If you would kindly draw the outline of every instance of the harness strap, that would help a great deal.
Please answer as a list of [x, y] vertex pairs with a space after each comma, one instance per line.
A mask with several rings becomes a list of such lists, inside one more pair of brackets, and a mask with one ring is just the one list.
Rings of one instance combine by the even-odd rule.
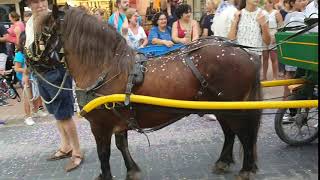
[[201, 74], [194, 64], [192, 60], [191, 61], [191, 57], [187, 55], [186, 58], [186, 62], [188, 66], [191, 70], [192, 72], [195, 76], [200, 82], [202, 87], [206, 88], [208, 86], [208, 82], [205, 79]]
[[87, 92], [93, 91], [99, 89], [101, 86], [105, 81], [109, 73], [109, 68], [108, 70], [103, 72], [98, 78], [93, 85], [90, 86], [85, 89]]
[[190, 56], [186, 55], [186, 62], [188, 66], [191, 70], [192, 72], [195, 76], [200, 82], [201, 87], [199, 91], [198, 92], [198, 96], [199, 96], [203, 95], [203, 91], [207, 88], [212, 92], [219, 96], [223, 95], [223, 93], [218, 91], [218, 90], [209, 85], [209, 84], [206, 80], [201, 74], [200, 72], [195, 65], [192, 60]]
[[135, 62], [132, 68], [132, 70], [129, 74], [128, 78], [128, 82], [127, 84], [125, 93], [126, 95], [124, 104], [127, 106], [130, 104], [130, 95], [135, 84], [136, 85], [137, 85], [143, 82], [143, 80], [144, 64], [148, 59], [141, 53], [137, 53], [135, 57]]

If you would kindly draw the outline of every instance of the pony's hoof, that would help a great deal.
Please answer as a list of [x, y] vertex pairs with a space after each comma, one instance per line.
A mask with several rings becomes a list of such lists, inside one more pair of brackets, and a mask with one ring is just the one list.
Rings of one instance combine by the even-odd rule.
[[254, 180], [255, 178], [254, 177], [255, 173], [247, 171], [242, 171], [244, 172], [241, 172], [237, 175], [235, 177], [236, 180]]
[[101, 174], [94, 179], [96, 180], [112, 180], [113, 178], [112, 177], [108, 178], [102, 176], [102, 174]]
[[130, 171], [127, 173], [126, 180], [141, 180], [142, 179], [142, 175], [140, 171]]
[[214, 167], [212, 169], [213, 173], [218, 174], [222, 174], [228, 172], [229, 172], [230, 165], [227, 163], [220, 161], [216, 163], [215, 163]]

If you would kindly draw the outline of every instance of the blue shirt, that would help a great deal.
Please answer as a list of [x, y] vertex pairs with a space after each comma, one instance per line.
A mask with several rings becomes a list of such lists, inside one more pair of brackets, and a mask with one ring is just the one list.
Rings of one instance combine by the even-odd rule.
[[171, 28], [169, 27], [166, 28], [165, 32], [160, 31], [158, 27], [157, 26], [153, 26], [150, 30], [148, 40], [150, 45], [151, 43], [152, 45], [152, 39], [156, 38], [158, 39], [172, 41], [171, 32]]
[[[120, 34], [121, 30], [121, 29], [126, 18], [125, 14], [121, 14], [121, 12], [118, 19], [118, 25], [119, 26], [115, 27]], [[108, 21], [109, 24], [114, 27], [114, 25], [115, 13], [113, 13], [110, 17]]]
[[[14, 62], [20, 63], [21, 64], [21, 68], [24, 68], [25, 64], [25, 58], [24, 54], [20, 51], [19, 50], [16, 54], [15, 52]], [[20, 82], [21, 80], [22, 82], [22, 78], [23, 74], [20, 72], [16, 72], [16, 76]]]

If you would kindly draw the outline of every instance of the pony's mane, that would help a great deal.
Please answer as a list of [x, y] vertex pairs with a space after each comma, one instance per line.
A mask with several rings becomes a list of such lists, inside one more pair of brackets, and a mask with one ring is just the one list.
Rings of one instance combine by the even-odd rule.
[[127, 44], [125, 39], [111, 26], [106, 22], [101, 22], [95, 17], [78, 8], [72, 8], [66, 12], [64, 20], [62, 24], [62, 30], [64, 45], [66, 52], [76, 56], [78, 61], [79, 65], [86, 67], [92, 67], [93, 65], [98, 68], [99, 67], [117, 68], [120, 71], [124, 73], [128, 73], [134, 52]]

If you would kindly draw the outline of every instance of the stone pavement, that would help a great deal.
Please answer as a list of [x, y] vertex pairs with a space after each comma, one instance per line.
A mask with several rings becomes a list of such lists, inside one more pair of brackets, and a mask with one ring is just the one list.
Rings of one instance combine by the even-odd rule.
[[[239, 144], [237, 140], [234, 150], [236, 162], [230, 173], [223, 175], [216, 175], [211, 172], [211, 167], [217, 159], [221, 150], [224, 137], [217, 121], [209, 121], [196, 115], [191, 115], [161, 130], [148, 134], [151, 144], [150, 148], [145, 136], [134, 132], [129, 132], [129, 147], [133, 157], [142, 170], [144, 180], [180, 180], [184, 179], [193, 180], [232, 180], [241, 168], [241, 162], [239, 155]], [[76, 118], [81, 145], [85, 153], [85, 162], [79, 169], [69, 173], [63, 172], [63, 167], [67, 160], [47, 162], [46, 159], [58, 146], [59, 139], [53, 118], [49, 117], [41, 119], [36, 119], [36, 126], [24, 126], [23, 121], [12, 118], [13, 113], [18, 117], [23, 116], [21, 105], [14, 105], [4, 108], [0, 106], [0, 118], [7, 116], [7, 125], [0, 126], [0, 180], [8, 180], [12, 179], [25, 180], [91, 180], [99, 174], [100, 166], [96, 151], [96, 145], [90, 129], [89, 123], [85, 119]], [[296, 180], [302, 180], [307, 179], [314, 180], [318, 179], [318, 140], [309, 145], [298, 147], [288, 146], [279, 139], [275, 133], [273, 125], [274, 115], [263, 115], [258, 141], [258, 164], [259, 170], [256, 176], [257, 180], [281, 180], [285, 179]], [[126, 172], [124, 162], [120, 153], [115, 146], [113, 138], [112, 147], [111, 166], [114, 179], [119, 180], [125, 179]], [[278, 96], [282, 93], [269, 89], [264, 91], [265, 97]], [[276, 110], [265, 110], [267, 114]]]
[[[145, 179], [149, 180], [176, 179], [208, 180], [215, 179], [232, 179], [241, 167], [239, 155], [239, 142], [236, 142], [234, 153], [236, 160], [236, 164], [232, 167], [231, 172], [225, 175], [216, 175], [211, 172], [211, 166], [217, 159], [222, 147], [223, 139], [222, 132], [217, 122], [208, 121], [195, 115], [191, 115], [176, 123], [156, 132], [148, 134], [151, 144], [149, 148], [146, 138], [143, 135], [132, 132], [129, 135], [130, 149], [134, 158], [141, 168]], [[0, 128], [0, 180], [19, 179], [23, 180], [62, 179], [71, 179], [88, 180], [92, 179], [100, 172], [99, 163], [96, 152], [96, 146], [87, 121], [80, 119], [77, 122], [81, 144], [85, 152], [85, 160], [83, 165], [78, 169], [70, 173], [66, 173], [62, 170], [66, 160], [51, 162], [45, 160], [50, 153], [55, 150], [58, 145], [59, 138], [53, 120], [45, 122], [39, 122], [35, 125], [30, 127], [23, 125], [9, 126]], [[279, 140], [274, 131], [271, 114], [271, 116], [264, 116], [258, 140], [259, 170], [255, 179], [273, 179], [277, 180], [286, 179], [317, 179], [318, 175], [318, 141], [310, 145], [299, 147], [290, 147]], [[116, 179], [125, 179], [125, 166], [120, 153], [113, 142], [112, 147], [111, 165], [113, 174]]]

